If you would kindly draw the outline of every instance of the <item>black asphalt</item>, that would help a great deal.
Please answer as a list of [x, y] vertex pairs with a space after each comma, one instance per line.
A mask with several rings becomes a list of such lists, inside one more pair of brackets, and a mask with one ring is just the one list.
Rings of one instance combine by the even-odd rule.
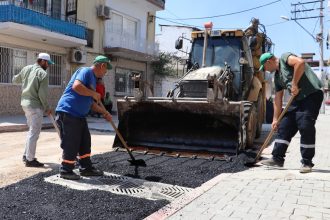
[[[0, 189], [0, 219], [90, 219], [142, 219], [169, 203], [168, 201], [162, 200], [153, 201], [126, 196], [113, 194], [109, 192], [95, 190], [81, 191], [70, 189], [57, 185], [45, 182], [43, 178], [56, 174], [58, 170], [48, 171]], [[128, 161], [129, 157], [126, 152], [111, 152], [94, 156], [93, 161], [96, 167], [105, 171], [121, 175], [153, 181], [193, 188], [197, 187], [216, 176], [222, 173], [228, 173], [242, 171], [248, 168], [244, 166], [247, 155], [242, 154], [235, 158], [231, 162], [225, 161], [212, 161], [203, 159], [181, 158], [175, 158], [163, 156], [133, 154], [138, 159], [142, 159], [146, 161], [147, 167], [141, 167], [137, 168], [130, 166]]]

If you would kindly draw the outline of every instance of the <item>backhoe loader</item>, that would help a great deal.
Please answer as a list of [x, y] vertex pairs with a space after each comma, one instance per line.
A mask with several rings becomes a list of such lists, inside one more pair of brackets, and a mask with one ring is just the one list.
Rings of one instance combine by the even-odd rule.
[[[177, 82], [165, 97], [146, 97], [141, 86], [141, 75], [133, 75], [134, 87], [134, 96], [117, 100], [119, 124], [118, 128], [131, 149], [157, 150], [163, 152], [192, 152], [197, 155], [205, 153], [212, 154], [236, 154], [240, 151], [253, 146], [254, 139], [260, 135], [262, 123], [265, 117], [265, 85], [263, 77], [264, 73], [259, 71], [260, 64], [259, 59], [260, 55], [271, 50], [272, 42], [266, 35], [264, 27], [255, 18], [251, 20], [251, 25], [245, 30], [212, 30], [212, 23], [205, 24], [205, 30], [192, 32], [191, 37], [192, 44], [187, 67], [187, 72]], [[184, 41], [180, 36], [175, 45], [176, 49], [181, 49]], [[120, 147], [121, 143], [116, 136], [113, 147]], [[259, 29], [264, 29], [260, 33]]]

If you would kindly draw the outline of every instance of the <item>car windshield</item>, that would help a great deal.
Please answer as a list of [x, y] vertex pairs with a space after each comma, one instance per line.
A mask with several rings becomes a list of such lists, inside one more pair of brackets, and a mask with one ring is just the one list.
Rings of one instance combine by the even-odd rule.
[[[215, 38], [208, 38], [208, 45], [206, 53], [206, 66], [217, 66], [224, 67], [226, 61], [231, 67], [231, 71], [239, 71], [239, 57], [240, 39], [236, 38], [226, 37], [219, 37]], [[195, 40], [192, 46], [191, 61], [194, 63], [198, 63], [202, 67], [203, 53], [203, 49], [204, 39], [200, 38], [200, 39]]]

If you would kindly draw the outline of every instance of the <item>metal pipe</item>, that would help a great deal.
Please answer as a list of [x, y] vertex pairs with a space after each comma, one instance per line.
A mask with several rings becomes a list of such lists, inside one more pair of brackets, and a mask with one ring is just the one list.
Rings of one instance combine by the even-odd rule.
[[204, 39], [203, 55], [202, 66], [202, 67], [206, 67], [206, 52], [207, 48], [208, 44], [207, 46], [208, 40], [208, 32], [207, 28], [205, 28]]

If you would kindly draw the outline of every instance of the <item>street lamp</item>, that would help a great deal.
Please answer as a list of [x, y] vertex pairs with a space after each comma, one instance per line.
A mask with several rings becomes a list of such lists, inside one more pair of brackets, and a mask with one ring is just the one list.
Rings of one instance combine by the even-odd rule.
[[312, 34], [304, 27], [300, 24], [297, 20], [291, 19], [285, 16], [280, 16], [280, 18], [285, 19], [283, 20], [289, 21], [293, 20], [294, 21], [308, 34], [316, 41], [318, 41], [316, 37], [312, 36], [314, 35]]
[[[323, 18], [324, 17], [320, 16], [320, 33], [315, 36], [317, 37], [315, 37], [304, 27], [295, 19], [289, 19], [288, 17], [284, 16], [280, 16], [280, 18], [285, 19], [283, 20], [289, 21], [293, 20], [294, 21], [306, 32], [317, 42], [319, 43], [320, 52], [319, 69], [321, 72], [321, 80], [323, 84], [324, 82], [324, 88], [325, 86], [325, 74], [323, 68], [324, 70], [324, 66], [323, 47]], [[324, 99], [321, 106], [320, 113], [324, 114], [325, 112], [325, 99], [326, 97], [324, 95]], [[323, 11], [321, 8], [321, 15], [323, 15]]]

